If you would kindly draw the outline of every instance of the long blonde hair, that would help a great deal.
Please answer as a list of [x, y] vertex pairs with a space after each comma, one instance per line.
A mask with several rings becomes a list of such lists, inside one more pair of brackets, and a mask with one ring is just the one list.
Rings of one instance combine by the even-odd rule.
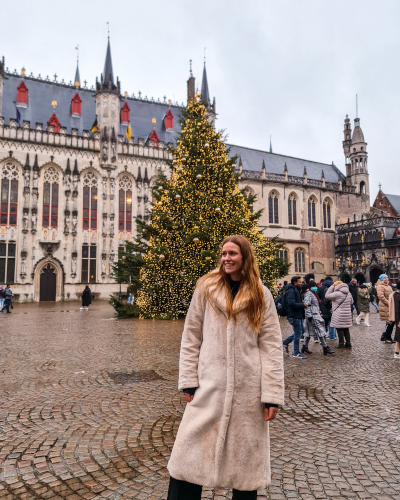
[[226, 303], [228, 318], [233, 317], [236, 322], [237, 309], [233, 306], [243, 301], [249, 301], [246, 309], [249, 322], [259, 334], [262, 317], [262, 312], [264, 305], [264, 291], [260, 279], [260, 275], [253, 248], [249, 240], [245, 237], [241, 235], [233, 235], [224, 239], [221, 244], [220, 251], [222, 252], [223, 247], [226, 243], [231, 242], [237, 245], [240, 249], [243, 259], [243, 263], [241, 271], [242, 278], [238, 294], [234, 299], [231, 290], [230, 278], [226, 273], [221, 259], [219, 268], [205, 275], [198, 281], [197, 286], [204, 284], [206, 288], [206, 297], [212, 303], [215, 294], [222, 290], [225, 290]]

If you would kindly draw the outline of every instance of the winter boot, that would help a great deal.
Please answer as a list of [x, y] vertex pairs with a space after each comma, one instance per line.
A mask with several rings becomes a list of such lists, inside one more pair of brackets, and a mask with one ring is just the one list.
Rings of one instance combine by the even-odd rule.
[[335, 354], [335, 351], [332, 350], [328, 347], [330, 346], [325, 346], [327, 347], [323, 347], [323, 351], [324, 355], [333, 354]]
[[301, 350], [301, 354], [302, 353], [312, 354], [311, 350], [310, 352], [307, 346], [303, 345]]

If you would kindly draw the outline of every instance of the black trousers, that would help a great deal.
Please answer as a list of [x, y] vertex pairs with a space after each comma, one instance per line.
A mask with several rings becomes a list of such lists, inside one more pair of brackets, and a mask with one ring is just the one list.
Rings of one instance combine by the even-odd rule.
[[386, 326], [385, 336], [385, 340], [392, 340], [392, 335], [393, 329], [395, 325], [395, 322], [390, 323], [392, 324], [387, 323]]
[[[177, 480], [172, 477], [170, 477], [169, 487], [167, 500], [200, 500], [202, 492], [202, 486], [190, 483], [185, 481]], [[233, 489], [233, 495], [232, 500], [257, 500], [257, 490], [251, 491], [241, 491]]]
[[[337, 328], [337, 332], [339, 341], [339, 345], [346, 345], [350, 346], [351, 344], [350, 333], [349, 328]], [[345, 342], [346, 340], [346, 344]]]

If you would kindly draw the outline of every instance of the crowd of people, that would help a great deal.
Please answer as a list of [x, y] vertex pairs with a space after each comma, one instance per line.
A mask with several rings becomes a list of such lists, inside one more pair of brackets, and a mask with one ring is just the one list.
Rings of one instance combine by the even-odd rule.
[[[327, 345], [326, 340], [338, 340], [337, 349], [352, 349], [350, 329], [353, 325], [353, 315], [356, 310], [355, 324], [370, 327], [370, 303], [375, 308], [384, 324], [384, 331], [381, 335], [381, 341], [390, 344], [396, 343], [395, 348], [394, 358], [400, 360], [400, 281], [392, 287], [386, 274], [380, 275], [377, 284], [367, 283], [360, 284], [354, 279], [348, 284], [341, 281], [335, 281], [329, 276], [317, 283], [313, 273], [305, 275], [304, 280], [299, 276], [293, 276], [290, 283], [278, 284], [280, 294], [275, 302], [279, 316], [286, 316], [293, 329], [293, 333], [283, 341], [284, 350], [289, 354], [289, 344], [293, 343], [293, 357], [301, 359], [307, 359], [307, 355], [312, 353], [309, 348], [311, 338], [322, 347], [324, 355], [331, 355], [335, 352]], [[300, 342], [304, 343], [300, 350]], [[392, 337], [395, 328], [394, 339]]]

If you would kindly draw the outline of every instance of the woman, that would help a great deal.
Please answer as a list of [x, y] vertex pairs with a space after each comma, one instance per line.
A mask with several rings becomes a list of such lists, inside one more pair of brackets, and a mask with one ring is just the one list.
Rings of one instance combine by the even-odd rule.
[[379, 312], [381, 321], [385, 321], [385, 331], [381, 337], [381, 341], [391, 344], [392, 342], [392, 337], [391, 337], [394, 325], [394, 323], [389, 320], [389, 296], [394, 292], [389, 284], [389, 277], [385, 274], [380, 275], [376, 288], [377, 294], [379, 301]]
[[309, 281], [307, 290], [304, 297], [304, 303], [309, 306], [305, 309], [304, 332], [304, 344], [301, 352], [311, 354], [308, 348], [309, 341], [311, 336], [318, 337], [322, 346], [324, 355], [335, 353], [327, 345], [325, 339], [326, 333], [324, 320], [321, 314], [319, 305], [321, 301], [317, 294], [318, 288], [315, 283]]
[[400, 359], [400, 281], [398, 281], [396, 285], [396, 289], [389, 297], [389, 320], [393, 322], [396, 326], [394, 340], [396, 342], [395, 347], [394, 359]]
[[333, 283], [331, 276], [327, 276], [324, 281], [322, 281], [321, 285], [318, 289], [317, 295], [320, 299], [320, 308], [322, 316], [324, 320], [326, 332], [328, 333], [328, 339], [332, 340], [336, 340], [337, 337], [335, 328], [331, 327], [331, 320], [332, 312], [331, 310], [332, 306], [331, 302], [326, 299], [325, 296], [326, 292]]
[[362, 320], [364, 319], [365, 326], [370, 327], [369, 320], [369, 300], [368, 285], [365, 283], [360, 286], [357, 292], [357, 300], [358, 308], [360, 312], [356, 319], [356, 324], [360, 325]]
[[353, 299], [349, 289], [348, 285], [340, 281], [336, 281], [327, 291], [324, 297], [332, 302], [332, 315], [331, 326], [336, 328], [339, 339], [339, 343], [338, 348], [352, 348], [349, 329], [352, 325], [352, 317], [351, 306], [353, 303]]
[[262, 285], [252, 246], [245, 237], [236, 235], [224, 239], [221, 246], [221, 258], [219, 268], [207, 274], [198, 281], [186, 319], [182, 338], [179, 373], [179, 389], [184, 391], [187, 403], [172, 452], [168, 467], [171, 476], [167, 500], [195, 500], [201, 498], [202, 485], [214, 487], [233, 488], [233, 500], [256, 500], [257, 490], [271, 484], [269, 454], [269, 422], [276, 417], [278, 406], [284, 403], [284, 389], [282, 340], [279, 323], [273, 299], [268, 289]]
[[91, 291], [88, 285], [87, 284], [82, 294], [82, 307], [79, 309], [88, 311], [89, 306], [91, 303]]

